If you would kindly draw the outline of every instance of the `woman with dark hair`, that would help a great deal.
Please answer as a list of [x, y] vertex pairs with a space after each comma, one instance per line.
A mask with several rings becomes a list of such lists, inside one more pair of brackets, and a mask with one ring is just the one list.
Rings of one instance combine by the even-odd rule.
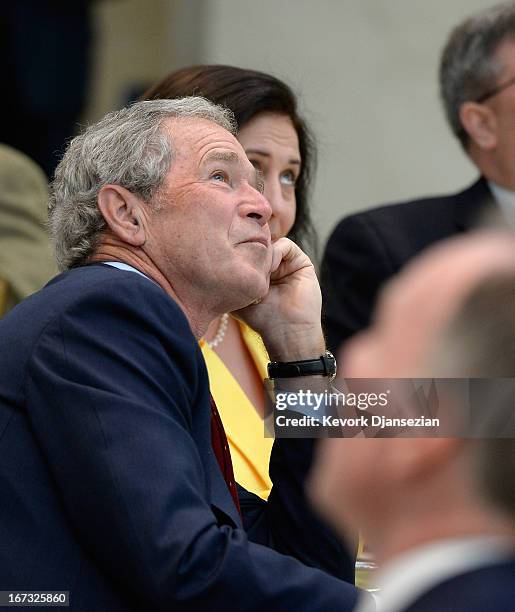
[[[315, 147], [310, 131], [298, 113], [296, 99], [292, 91], [285, 83], [270, 75], [256, 71], [221, 65], [200, 65], [181, 69], [172, 73], [145, 93], [143, 99], [172, 98], [199, 95], [232, 110], [239, 125], [238, 138], [251, 162], [263, 175], [265, 196], [271, 204], [272, 216], [269, 222], [272, 240], [287, 236], [313, 255], [316, 251], [315, 234], [308, 208], [308, 191], [315, 166]], [[266, 367], [269, 360], [259, 335], [238, 320], [226, 314], [212, 323], [200, 344], [207, 364], [212, 394], [219, 410], [230, 445], [236, 481], [248, 490], [266, 499], [272, 484], [267, 474], [273, 439], [264, 437], [263, 427], [264, 403], [263, 379], [267, 376]]]

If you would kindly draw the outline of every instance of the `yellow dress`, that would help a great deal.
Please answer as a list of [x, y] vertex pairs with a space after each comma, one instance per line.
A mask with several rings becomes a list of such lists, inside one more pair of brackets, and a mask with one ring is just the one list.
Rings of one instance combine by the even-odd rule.
[[[211, 392], [220, 414], [229, 443], [236, 481], [245, 488], [266, 500], [272, 487], [268, 472], [269, 462], [273, 439], [264, 437], [264, 423], [245, 393], [231, 373], [214, 350], [209, 347], [205, 341], [201, 339], [200, 346], [207, 366]], [[259, 374], [263, 380], [267, 377], [267, 366], [269, 359], [260, 336], [254, 330], [238, 320], [243, 338]]]

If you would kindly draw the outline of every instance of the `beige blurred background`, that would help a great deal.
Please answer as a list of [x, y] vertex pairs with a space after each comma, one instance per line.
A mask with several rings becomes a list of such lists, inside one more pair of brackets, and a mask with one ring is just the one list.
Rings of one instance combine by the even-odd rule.
[[497, 3], [484, 0], [289, 0], [105, 0], [95, 3], [96, 48], [91, 94], [84, 120], [90, 121], [123, 104], [131, 92], [155, 81], [174, 68], [197, 62], [226, 63], [268, 71], [287, 81], [299, 95], [306, 116], [315, 131], [319, 147], [319, 164], [312, 205], [322, 244], [340, 217], [371, 206], [418, 196], [457, 190], [473, 180], [476, 173], [449, 132], [439, 100], [437, 74], [440, 52], [450, 29], [467, 15]]

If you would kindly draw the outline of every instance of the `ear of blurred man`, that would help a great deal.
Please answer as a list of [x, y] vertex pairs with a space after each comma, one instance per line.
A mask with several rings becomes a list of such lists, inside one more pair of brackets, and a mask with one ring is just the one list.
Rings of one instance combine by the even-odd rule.
[[469, 137], [470, 141], [469, 146], [475, 146], [484, 151], [492, 151], [496, 146], [498, 141], [497, 134], [498, 125], [495, 113], [487, 106], [474, 102], [466, 102], [461, 105], [459, 114], [462, 125]]

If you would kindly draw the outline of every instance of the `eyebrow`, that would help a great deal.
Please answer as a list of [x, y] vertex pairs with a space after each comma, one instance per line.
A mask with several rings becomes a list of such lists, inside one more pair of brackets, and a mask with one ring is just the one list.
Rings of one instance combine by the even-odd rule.
[[[250, 154], [257, 154], [266, 157], [270, 157], [270, 153], [267, 152], [259, 149], [246, 149], [245, 151], [247, 155]], [[296, 158], [292, 158], [288, 160], [288, 163], [295, 165], [301, 165], [301, 163], [300, 159]]]
[[202, 161], [204, 163], [208, 163], [214, 161], [223, 161], [240, 165], [242, 161], [240, 157], [236, 152], [232, 151], [213, 151], [208, 153]]

